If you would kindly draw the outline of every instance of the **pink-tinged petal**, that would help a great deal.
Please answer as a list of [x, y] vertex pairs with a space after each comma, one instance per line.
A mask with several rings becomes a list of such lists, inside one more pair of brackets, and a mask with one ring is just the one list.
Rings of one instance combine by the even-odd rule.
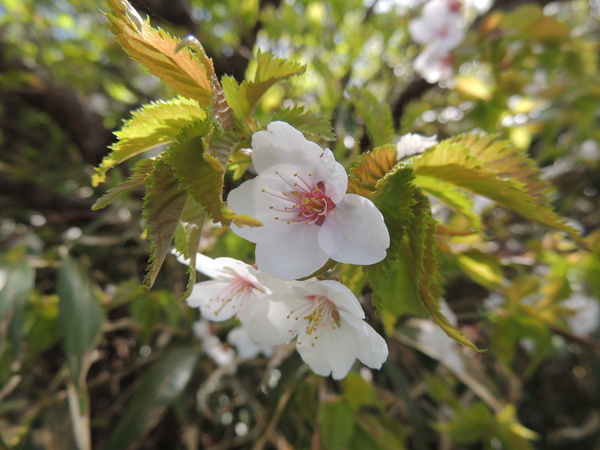
[[263, 272], [283, 280], [291, 280], [308, 276], [323, 266], [330, 259], [325, 252], [319, 247], [318, 236], [321, 227], [313, 224], [297, 223], [288, 223], [281, 221], [276, 222], [264, 227], [264, 232], [257, 243], [256, 250], [256, 262], [259, 270]]
[[348, 330], [347, 335], [347, 343], [353, 350], [357, 358], [364, 364], [371, 368], [379, 369], [386, 360], [388, 356], [389, 352], [385, 339], [381, 336], [369, 325], [364, 321], [342, 310], [339, 310], [341, 321], [341, 329]]
[[276, 121], [269, 124], [266, 131], [260, 131], [254, 134], [252, 138], [252, 147], [253, 149], [252, 158], [255, 168], [259, 174], [273, 166], [283, 164], [287, 164], [298, 167], [306, 167], [311, 168], [316, 166], [323, 151], [318, 145], [305, 139], [302, 133], [285, 122]]
[[313, 336], [307, 335], [299, 336], [296, 348], [305, 363], [317, 374], [323, 376], [327, 376], [331, 375], [334, 379], [341, 379], [345, 377], [351, 368], [356, 358], [353, 350], [348, 344], [348, 339], [352, 337], [340, 327], [335, 330], [326, 330], [329, 332], [321, 334], [317, 341]]
[[389, 234], [382, 215], [371, 201], [361, 196], [354, 194], [347, 194], [344, 198], [327, 217], [321, 228], [318, 238], [319, 245], [330, 258], [341, 263], [367, 265], [376, 263], [385, 258], [390, 242]]
[[311, 292], [314, 295], [319, 295], [327, 298], [335, 305], [338, 310], [344, 310], [361, 319], [365, 317], [364, 312], [356, 297], [348, 287], [338, 281], [330, 280], [320, 281], [306, 282], [306, 290]]
[[219, 294], [229, 286], [229, 282], [216, 280], [207, 281], [196, 283], [190, 295], [186, 300], [187, 304], [191, 307], [199, 307], [210, 300], [219, 296]]

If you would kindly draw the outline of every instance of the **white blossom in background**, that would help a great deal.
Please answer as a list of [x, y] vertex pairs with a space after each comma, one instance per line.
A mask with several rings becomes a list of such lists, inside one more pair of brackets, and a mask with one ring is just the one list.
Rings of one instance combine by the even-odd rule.
[[424, 45], [430, 45], [434, 47], [441, 53], [447, 54], [458, 46], [464, 39], [466, 32], [466, 24], [463, 16], [461, 12], [461, 5], [460, 1], [452, 0], [430, 0], [422, 9], [421, 16], [411, 20], [408, 27], [410, 35], [415, 42]]
[[274, 346], [272, 345], [260, 343], [254, 340], [251, 335], [248, 327], [242, 325], [231, 330], [227, 336], [227, 340], [231, 345], [235, 347], [237, 354], [242, 358], [247, 360], [255, 358], [261, 353], [267, 357], [271, 357], [274, 352]]
[[232, 348], [222, 343], [218, 336], [214, 335], [211, 330], [211, 323], [207, 320], [202, 318], [192, 324], [192, 329], [196, 337], [201, 341], [204, 350], [215, 362], [219, 366], [223, 367], [231, 365], [234, 369], [235, 352]]
[[418, 73], [429, 83], [434, 83], [451, 80], [453, 73], [453, 60], [451, 52], [463, 41], [466, 33], [466, 22], [461, 10], [461, 2], [456, 0], [430, 0], [423, 8], [420, 16], [410, 21], [408, 28], [412, 39], [425, 47], [413, 62], [413, 68]]
[[389, 242], [389, 234], [382, 215], [372, 202], [364, 197], [346, 193], [348, 180], [344, 167], [335, 161], [333, 153], [305, 139], [301, 132], [284, 122], [272, 122], [266, 130], [255, 133], [252, 138], [252, 160], [258, 175], [230, 192], [227, 201], [229, 207], [237, 213], [255, 217], [263, 223], [261, 227], [239, 227], [232, 224], [231, 229], [240, 236], [256, 244], [256, 263], [260, 271], [285, 280], [291, 280], [308, 276], [322, 267], [330, 258], [341, 263], [368, 265], [381, 261], [385, 257]]
[[420, 74], [423, 79], [432, 84], [442, 81], [450, 81], [454, 74], [452, 54], [440, 53], [438, 49], [433, 46], [427, 46], [415, 59], [413, 62], [413, 67], [416, 72]]
[[[257, 270], [241, 261], [225, 257], [213, 259], [199, 253], [196, 256], [196, 270], [213, 279], [212, 280], [196, 283], [187, 301], [189, 306], [199, 308], [203, 317], [213, 321], [224, 321], [236, 316], [241, 322], [245, 323], [252, 307], [260, 297], [265, 296], [268, 292], [257, 280], [255, 276]], [[187, 265], [189, 261], [179, 256], [178, 261]]]
[[566, 321], [569, 327], [574, 333], [585, 336], [589, 335], [597, 329], [599, 325], [600, 315], [600, 304], [596, 298], [588, 297], [580, 293], [575, 293], [561, 305], [574, 311], [573, 315], [566, 316]]
[[396, 145], [397, 153], [397, 160], [407, 157], [422, 153], [427, 149], [437, 144], [437, 135], [429, 137], [424, 136], [414, 133], [408, 133], [401, 137]]
[[388, 348], [386, 342], [375, 330], [364, 321], [365, 314], [356, 297], [345, 285], [333, 280], [321, 281], [315, 280], [285, 282], [271, 278], [265, 279], [259, 274], [259, 280], [268, 286], [273, 293], [258, 302], [251, 314], [251, 335], [256, 341], [276, 345], [285, 343], [296, 337], [296, 348], [305, 363], [316, 373], [323, 376], [331, 376], [335, 379], [341, 379], [345, 377], [356, 359], [371, 368], [379, 369], [388, 356]]
[[[418, 324], [419, 331], [417, 337], [418, 341], [433, 350], [436, 358], [443, 364], [455, 373], [459, 374], [465, 372], [465, 365], [456, 342], [452, 339], [436, 324], [432, 321], [428, 320], [420, 320]], [[455, 315], [448, 305], [446, 301], [442, 299], [440, 304], [442, 313], [453, 326], [457, 327], [457, 320]]]

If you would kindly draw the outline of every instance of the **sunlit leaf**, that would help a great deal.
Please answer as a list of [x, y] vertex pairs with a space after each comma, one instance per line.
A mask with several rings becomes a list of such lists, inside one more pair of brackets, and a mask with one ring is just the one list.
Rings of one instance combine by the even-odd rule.
[[442, 280], [438, 270], [436, 232], [436, 222], [433, 218], [429, 201], [421, 192], [415, 191], [414, 197], [416, 202], [412, 207], [414, 218], [407, 230], [407, 236], [411, 253], [411, 259], [414, 277], [421, 301], [431, 316], [447, 335], [458, 342], [476, 351], [477, 347], [464, 337], [460, 331], [450, 323], [440, 310], [440, 300], [442, 292]]
[[92, 207], [92, 210], [98, 210], [104, 208], [109, 204], [119, 195], [138, 186], [143, 185], [146, 178], [153, 169], [153, 164], [151, 159], [143, 159], [137, 163], [133, 169], [133, 174], [125, 181], [106, 192], [106, 194], [99, 198]]
[[417, 175], [429, 177], [444, 181], [495, 201], [506, 208], [511, 209], [527, 218], [550, 228], [566, 232], [579, 245], [586, 249], [587, 245], [577, 231], [556, 214], [549, 205], [550, 201], [547, 195], [547, 187], [539, 180], [539, 173], [534, 164], [523, 152], [506, 141], [494, 141], [494, 137], [473, 135], [467, 135], [442, 142], [426, 151], [414, 161], [413, 169]]
[[501, 286], [504, 279], [504, 275], [500, 264], [496, 258], [492, 255], [474, 249], [462, 253], [456, 256], [458, 264], [463, 271], [475, 282], [489, 289], [493, 289]]
[[492, 90], [485, 83], [475, 76], [469, 75], [458, 75], [454, 77], [455, 89], [467, 97], [487, 101], [491, 100], [492, 96]]
[[455, 212], [465, 217], [469, 222], [477, 231], [481, 231], [481, 220], [479, 216], [473, 212], [473, 200], [471, 196], [462, 190], [457, 188], [451, 184], [434, 178], [423, 176], [416, 176], [414, 183], [424, 191], [436, 197], [447, 205], [451, 209]]
[[157, 425], [169, 407], [171, 407], [184, 390], [191, 377], [199, 356], [197, 348], [169, 348], [165, 355], [142, 374], [138, 385], [119, 417], [115, 427], [104, 447], [108, 449], [125, 449], [142, 438], [147, 433]]
[[331, 127], [331, 122], [320, 115], [316, 113], [309, 111], [305, 107], [297, 105], [289, 108], [284, 108], [276, 112], [271, 119], [274, 121], [281, 121], [289, 123], [290, 125], [306, 134], [314, 136], [320, 136], [324, 139], [329, 140], [333, 140], [335, 137]]
[[380, 101], [370, 92], [365, 88], [353, 87], [348, 90], [351, 100], [359, 115], [362, 119], [373, 144], [376, 147], [391, 144], [394, 136], [394, 129], [391, 111], [388, 105]]
[[396, 147], [392, 145], [388, 145], [376, 148], [371, 152], [360, 155], [357, 161], [350, 169], [348, 188], [348, 192], [367, 196], [375, 191], [377, 183], [386, 176], [397, 163], [396, 156]]
[[224, 94], [231, 108], [238, 119], [244, 119], [249, 116], [267, 90], [279, 81], [305, 72], [307, 66], [296, 62], [276, 57], [272, 54], [259, 51], [254, 62], [256, 69], [255, 75], [252, 81], [245, 81], [238, 85], [234, 78], [229, 76], [223, 77], [222, 82]]
[[131, 58], [145, 66], [150, 72], [158, 77], [180, 95], [197, 100], [202, 106], [209, 107], [213, 102], [213, 86], [214, 70], [209, 60], [187, 48], [178, 48], [178, 41], [163, 30], [150, 27], [149, 20], [143, 21], [139, 15], [127, 0], [106, 0], [111, 10], [107, 15], [109, 22], [108, 27], [121, 45]]
[[[92, 179], [93, 185], [97, 185], [105, 180], [106, 172], [113, 167], [134, 156], [157, 147], [174, 142], [181, 129], [193, 122], [206, 121], [207, 114], [196, 101], [182, 98], [177, 98], [166, 102], [155, 102], [145, 105], [133, 113], [132, 118], [125, 122], [123, 128], [115, 133], [119, 141], [111, 146], [113, 151], [104, 158]], [[206, 127], [208, 132], [208, 123]]]
[[91, 363], [90, 354], [95, 349], [104, 318], [104, 314], [93, 289], [91, 281], [83, 266], [65, 252], [61, 256], [61, 266], [58, 272], [58, 280], [57, 291], [59, 298], [60, 321], [63, 331], [65, 347], [71, 378], [76, 387], [82, 385]]

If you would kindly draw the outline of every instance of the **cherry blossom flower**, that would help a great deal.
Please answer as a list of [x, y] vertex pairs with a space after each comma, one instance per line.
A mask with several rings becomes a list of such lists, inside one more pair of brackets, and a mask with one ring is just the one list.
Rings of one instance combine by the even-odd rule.
[[422, 153], [427, 149], [437, 144], [437, 135], [428, 137], [413, 133], [408, 133], [401, 137], [396, 145], [397, 149], [397, 159], [399, 160], [405, 157], [411, 156]]
[[453, 0], [431, 0], [423, 7], [421, 16], [410, 21], [408, 28], [410, 34], [414, 41], [420, 44], [431, 44], [441, 54], [447, 54], [458, 46], [464, 38], [466, 29], [464, 18], [460, 11], [460, 2]]
[[[196, 269], [214, 280], [200, 282], [196, 284], [187, 300], [188, 305], [192, 307], [199, 307], [203, 317], [213, 321], [224, 321], [236, 316], [241, 322], [245, 322], [252, 307], [260, 297], [265, 295], [269, 292], [258, 282], [255, 276], [256, 270], [241, 261], [225, 257], [213, 259], [201, 254], [197, 254], [196, 261]], [[178, 257], [179, 262], [187, 264], [188, 260]]]
[[413, 63], [414, 70], [421, 75], [421, 77], [429, 83], [436, 83], [442, 81], [447, 81], [451, 80], [454, 72], [452, 55], [440, 51], [434, 46], [427, 46], [415, 59]]
[[245, 214], [256, 218], [264, 224], [259, 227], [239, 227], [233, 224], [231, 229], [240, 236], [256, 244], [256, 262], [260, 271], [285, 280], [289, 280], [309, 276], [323, 266], [330, 258], [341, 263], [368, 265], [381, 261], [385, 257], [389, 242], [389, 235], [381, 213], [370, 200], [356, 194], [346, 194], [348, 179], [343, 166], [336, 162], [331, 151], [306, 140], [300, 132], [285, 122], [272, 122], [267, 130], [255, 133], [252, 138], [252, 160], [258, 175], [230, 192], [227, 200], [230, 208], [239, 214]]
[[285, 343], [297, 336], [296, 348], [303, 360], [316, 373], [323, 376], [331, 375], [335, 379], [345, 378], [357, 357], [365, 365], [378, 370], [388, 357], [388, 348], [384, 339], [370, 326], [364, 321], [365, 315], [356, 297], [346, 286], [334, 280], [320, 281], [315, 280], [285, 282], [271, 278], [267, 279], [258, 274], [260, 281], [268, 285], [273, 293], [257, 303], [250, 316], [251, 334], [256, 341], [276, 345]]

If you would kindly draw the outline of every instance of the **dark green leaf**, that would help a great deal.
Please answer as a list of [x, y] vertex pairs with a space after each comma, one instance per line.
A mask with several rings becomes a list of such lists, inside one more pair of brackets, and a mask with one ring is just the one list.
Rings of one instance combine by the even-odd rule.
[[[13, 358], [17, 358], [20, 351], [23, 335], [23, 327], [25, 306], [30, 293], [34, 286], [35, 276], [35, 271], [26, 259], [0, 267], [0, 331], [7, 329], [2, 325], [9, 324], [8, 328], [12, 347]], [[0, 335], [0, 339], [4, 340], [5, 336]]]
[[65, 252], [61, 256], [61, 266], [58, 272], [58, 287], [60, 320], [64, 336], [65, 347], [71, 378], [75, 386], [82, 385], [90, 365], [90, 354], [95, 349], [97, 341], [104, 319], [103, 311], [94, 293], [91, 281], [83, 266]]
[[343, 402], [325, 402], [321, 404], [319, 412], [319, 421], [321, 437], [321, 441], [325, 449], [332, 450], [343, 449], [347, 447], [348, 443], [352, 436], [354, 428], [354, 420], [351, 412]]
[[153, 364], [151, 368], [142, 375], [138, 386], [119, 417], [115, 428], [104, 447], [106, 449], [125, 449], [137, 442], [158, 423], [168, 409], [179, 397], [188, 383], [196, 365], [199, 355], [197, 348], [167, 348], [166, 355]]
[[271, 120], [276, 121], [281, 121], [289, 123], [290, 125], [306, 134], [314, 136], [320, 136], [324, 139], [332, 141], [336, 137], [332, 131], [330, 121], [317, 114], [307, 110], [302, 106], [294, 106], [289, 108], [284, 108], [275, 113]]

